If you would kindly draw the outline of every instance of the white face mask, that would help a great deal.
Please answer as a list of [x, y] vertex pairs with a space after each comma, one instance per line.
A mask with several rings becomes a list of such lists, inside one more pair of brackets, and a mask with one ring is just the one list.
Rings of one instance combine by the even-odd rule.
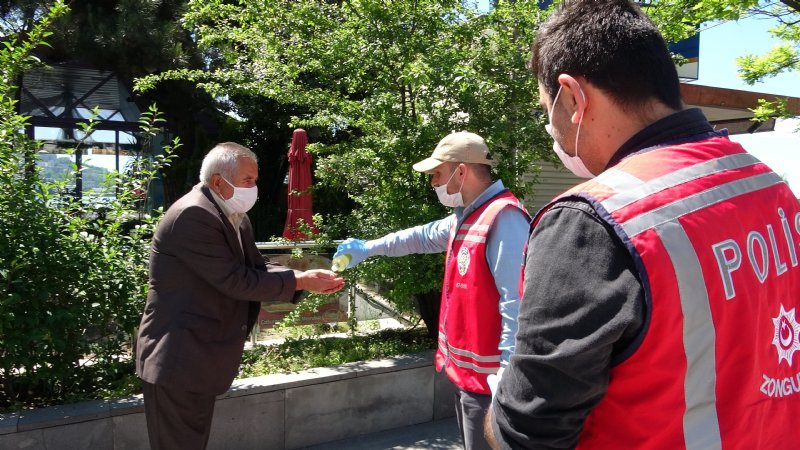
[[[552, 129], [552, 120], [553, 110], [561, 93], [562, 87], [560, 87], [548, 113], [549, 121], [545, 128], [547, 132], [554, 140], [553, 149], [565, 167], [575, 175], [582, 178], [594, 178], [595, 176], [585, 165], [578, 155], [578, 144], [580, 129], [583, 118], [583, 113], [581, 116], [576, 134], [575, 146], [576, 156], [569, 156], [554, 137]], [[584, 95], [581, 89], [581, 95]]]
[[457, 170], [451, 174], [451, 175], [447, 182], [439, 186], [434, 188], [435, 191], [439, 200], [444, 206], [449, 207], [459, 207], [464, 205], [461, 190], [463, 186], [463, 180], [458, 192], [454, 194], [447, 194], [447, 186], [455, 174]]
[[234, 192], [231, 198], [225, 200], [226, 204], [230, 207], [233, 212], [242, 214], [245, 213], [251, 209], [255, 203], [258, 197], [258, 190], [256, 186], [248, 188], [238, 187], [234, 185], [222, 176], [220, 177], [233, 188]]

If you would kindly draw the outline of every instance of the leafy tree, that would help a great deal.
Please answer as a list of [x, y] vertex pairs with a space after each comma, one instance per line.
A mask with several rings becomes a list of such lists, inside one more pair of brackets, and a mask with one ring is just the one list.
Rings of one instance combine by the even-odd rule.
[[[138, 193], [145, 193], [157, 171], [171, 160], [171, 146], [167, 146], [163, 156], [138, 162], [134, 171], [129, 175], [115, 173], [104, 182], [103, 189], [116, 191], [116, 200], [102, 207], [58, 198], [65, 183], [43, 181], [36, 163], [38, 146], [21, 132], [29, 119], [16, 113], [16, 87], [13, 83], [21, 71], [38, 61], [30, 55], [35, 47], [46, 44], [47, 27], [68, 11], [63, 2], [56, 2], [46, 14], [22, 36], [9, 34], [0, 48], [0, 208], [0, 410], [37, 406], [111, 394], [133, 375], [128, 351], [131, 334], [141, 315], [147, 287], [147, 260], [149, 256], [149, 238], [154, 228], [154, 219], [145, 215]], [[155, 109], [142, 114], [142, 137], [146, 139], [155, 135], [162, 120]], [[93, 130], [91, 123], [82, 130], [89, 136]]]
[[[62, 62], [67, 61], [85, 63], [102, 70], [112, 70], [122, 79], [131, 81], [136, 77], [143, 76], [158, 70], [199, 64], [199, 56], [187, 32], [178, 23], [187, 0], [122, 0], [104, 1], [90, 1], [70, 2], [69, 10], [54, 20], [50, 27], [51, 35], [45, 48], [37, 49], [36, 55], [45, 60]], [[2, 0], [0, 4], [0, 13], [7, 29], [15, 33], [25, 33], [51, 8], [56, 0]]]
[[[751, 85], [784, 72], [800, 71], [800, 3], [796, 0], [765, 1], [761, 0], [665, 0], [661, 1], [645, 2], [645, 10], [658, 26], [669, 41], [676, 42], [695, 34], [703, 25], [720, 21], [738, 20], [747, 17], [760, 17], [774, 20], [777, 25], [769, 31], [782, 43], [763, 55], [745, 53], [737, 59], [740, 77], [747, 83]], [[797, 114], [787, 110], [785, 101], [773, 102], [761, 101], [759, 107], [754, 110], [756, 121], [764, 121], [772, 117], [790, 117]]]
[[[739, 67], [740, 76], [750, 85], [781, 73], [792, 71], [800, 73], [800, 2], [792, 0], [783, 0], [778, 4], [773, 3], [768, 7], [753, 10], [753, 12], [777, 19], [778, 25], [769, 31], [782, 42], [767, 53], [759, 56], [751, 54], [747, 54], [737, 59]], [[791, 117], [797, 113], [788, 110], [785, 99], [772, 102], [761, 100], [758, 108], [754, 110], [755, 120], [764, 121], [772, 117]]]
[[[170, 69], [203, 67], [204, 62], [189, 32], [181, 25], [180, 20], [188, 0], [82, 0], [69, 3], [69, 10], [49, 24], [52, 34], [48, 39], [49, 45], [36, 48], [34, 54], [48, 64], [64, 63], [113, 72], [122, 83], [131, 89], [135, 78]], [[149, 104], [156, 103], [168, 119], [167, 130], [181, 137], [184, 146], [177, 150], [180, 158], [167, 172], [164, 180], [164, 193], [168, 203], [182, 195], [196, 182], [201, 157], [225, 132], [226, 116], [220, 112], [214, 99], [189, 83], [176, 81], [162, 84], [156, 89], [133, 97], [140, 110], [146, 110]], [[33, 25], [53, 4], [56, 0], [0, 0], [0, 23], [5, 31], [25, 34]]]
[[752, 84], [765, 78], [787, 71], [800, 71], [800, 2], [784, 0], [779, 4], [775, 4], [767, 9], [758, 9], [753, 12], [758, 13], [775, 18], [780, 25], [770, 30], [774, 36], [781, 40], [782, 44], [774, 48], [764, 55], [758, 56], [748, 54], [738, 59], [741, 75], [748, 83]]
[[[536, 83], [526, 68], [527, 53], [541, 15], [536, 2], [500, 2], [491, 13], [483, 15], [457, 0], [419, 0], [414, 2], [363, 0], [341, 2], [258, 0], [232, 2], [221, 0], [192, 0], [184, 20], [212, 63], [207, 71], [176, 70], [138, 80], [139, 89], [148, 89], [167, 80], [190, 80], [217, 97], [253, 96], [299, 108], [290, 125], [315, 130], [318, 136], [310, 148], [316, 159], [316, 191], [339, 196], [341, 211], [327, 211], [324, 227], [334, 236], [352, 235], [369, 238], [445, 216], [448, 212], [437, 202], [426, 176], [412, 172], [411, 164], [429, 155], [438, 140], [451, 131], [468, 129], [484, 136], [499, 163], [496, 174], [520, 196], [532, 192], [534, 180], [522, 176], [531, 171], [532, 161], [551, 157], [550, 144], [541, 127], [541, 118], [533, 113], [538, 103]], [[411, 308], [411, 295], [440, 289], [443, 257], [439, 255], [376, 259], [358, 268], [364, 278], [388, 287], [389, 296], [404, 308]]]

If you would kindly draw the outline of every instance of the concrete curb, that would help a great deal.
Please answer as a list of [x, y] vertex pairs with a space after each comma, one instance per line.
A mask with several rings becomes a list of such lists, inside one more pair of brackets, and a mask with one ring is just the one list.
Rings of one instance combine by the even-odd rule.
[[[236, 380], [228, 392], [218, 397], [209, 445], [209, 449], [295, 449], [353, 437], [374, 432], [451, 417], [453, 413], [452, 401], [455, 388], [444, 376], [433, 369], [433, 351], [380, 360], [356, 362], [330, 368], [317, 368], [290, 374], [279, 374]], [[148, 445], [142, 396], [132, 396], [118, 399], [93, 401], [0, 415], [0, 449], [147, 449]]]

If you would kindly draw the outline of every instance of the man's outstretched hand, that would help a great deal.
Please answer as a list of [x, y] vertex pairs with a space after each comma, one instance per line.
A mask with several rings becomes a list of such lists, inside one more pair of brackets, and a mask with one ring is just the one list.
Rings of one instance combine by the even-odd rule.
[[296, 290], [305, 290], [313, 293], [324, 294], [331, 294], [337, 292], [343, 287], [345, 283], [344, 279], [332, 271], [323, 269], [313, 269], [302, 272], [295, 272], [295, 276], [297, 285]]

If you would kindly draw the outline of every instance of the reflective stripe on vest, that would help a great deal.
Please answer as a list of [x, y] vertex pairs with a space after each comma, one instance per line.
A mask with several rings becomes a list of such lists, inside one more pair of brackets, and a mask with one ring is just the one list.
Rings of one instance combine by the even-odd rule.
[[[720, 138], [658, 149], [632, 156], [592, 180], [568, 191], [556, 200], [575, 195], [588, 199], [600, 215], [614, 227], [637, 263], [650, 311], [655, 311], [638, 351], [612, 369], [607, 395], [587, 418], [578, 448], [618, 448], [621, 443], [638, 448], [684, 448], [692, 450], [722, 448], [723, 444], [791, 448], [789, 426], [800, 413], [800, 373], [787, 354], [780, 354], [778, 320], [792, 322], [799, 300], [800, 273], [797, 244], [800, 240], [800, 208], [781, 178], [737, 145]], [[729, 209], [747, 207], [754, 212], [732, 223], [719, 223], [719, 217]], [[673, 369], [678, 379], [670, 379], [659, 359], [683, 361]], [[673, 396], [649, 394], [647, 388], [682, 394], [678, 410]], [[728, 360], [754, 358], [739, 371]], [[765, 388], [770, 379], [782, 380], [781, 390]], [[759, 433], [748, 433], [746, 425], [758, 418]], [[683, 333], [676, 337], [669, 327], [680, 326]], [[630, 420], [620, 420], [621, 409], [630, 414]], [[635, 417], [651, 414], [646, 424]], [[746, 272], [743, 261], [751, 263], [751, 273]], [[537, 214], [538, 220], [553, 202]], [[674, 349], [682, 355], [667, 354]], [[747, 246], [746, 256], [739, 248]], [[659, 168], [666, 161], [670, 167]], [[705, 224], [719, 224], [706, 229]]]
[[[465, 349], [460, 349], [448, 343], [446, 338], [441, 331], [438, 340], [438, 349], [453, 363], [460, 367], [472, 370], [480, 373], [489, 374], [497, 373], [500, 361], [500, 355], [494, 355], [484, 356], [477, 354]], [[468, 360], [483, 363], [487, 363], [489, 367], [479, 365]]]
[[[499, 308], [500, 295], [495, 285], [493, 276], [486, 261], [485, 248], [491, 225], [503, 208], [514, 207], [525, 212], [518, 200], [509, 191], [504, 191], [469, 214], [458, 228], [453, 227], [447, 253], [440, 314], [438, 348], [436, 355], [436, 370], [444, 368], [448, 376], [460, 389], [481, 394], [491, 393], [485, 378], [499, 369], [501, 353], [498, 347], [502, 329]], [[463, 251], [467, 255], [459, 255]]]
[[[620, 224], [628, 237], [633, 238], [650, 229], [655, 229], [667, 252], [677, 279], [682, 312], [685, 322], [683, 338], [687, 361], [685, 402], [687, 414], [684, 420], [685, 445], [687, 450], [698, 449], [721, 448], [721, 438], [717, 414], [715, 393], [716, 377], [715, 333], [713, 327], [702, 325], [713, 323], [709, 300], [698, 256], [681, 223], [678, 219], [685, 215], [721, 202], [783, 182], [781, 178], [772, 171], [725, 183], [636, 216]], [[745, 153], [726, 156], [691, 166], [668, 175], [644, 182], [625, 172], [613, 170], [597, 182], [607, 185], [627, 189], [624, 194], [616, 194], [600, 202], [609, 213], [613, 213], [644, 198], [670, 188], [726, 170], [736, 169], [759, 163], [752, 155]]]

